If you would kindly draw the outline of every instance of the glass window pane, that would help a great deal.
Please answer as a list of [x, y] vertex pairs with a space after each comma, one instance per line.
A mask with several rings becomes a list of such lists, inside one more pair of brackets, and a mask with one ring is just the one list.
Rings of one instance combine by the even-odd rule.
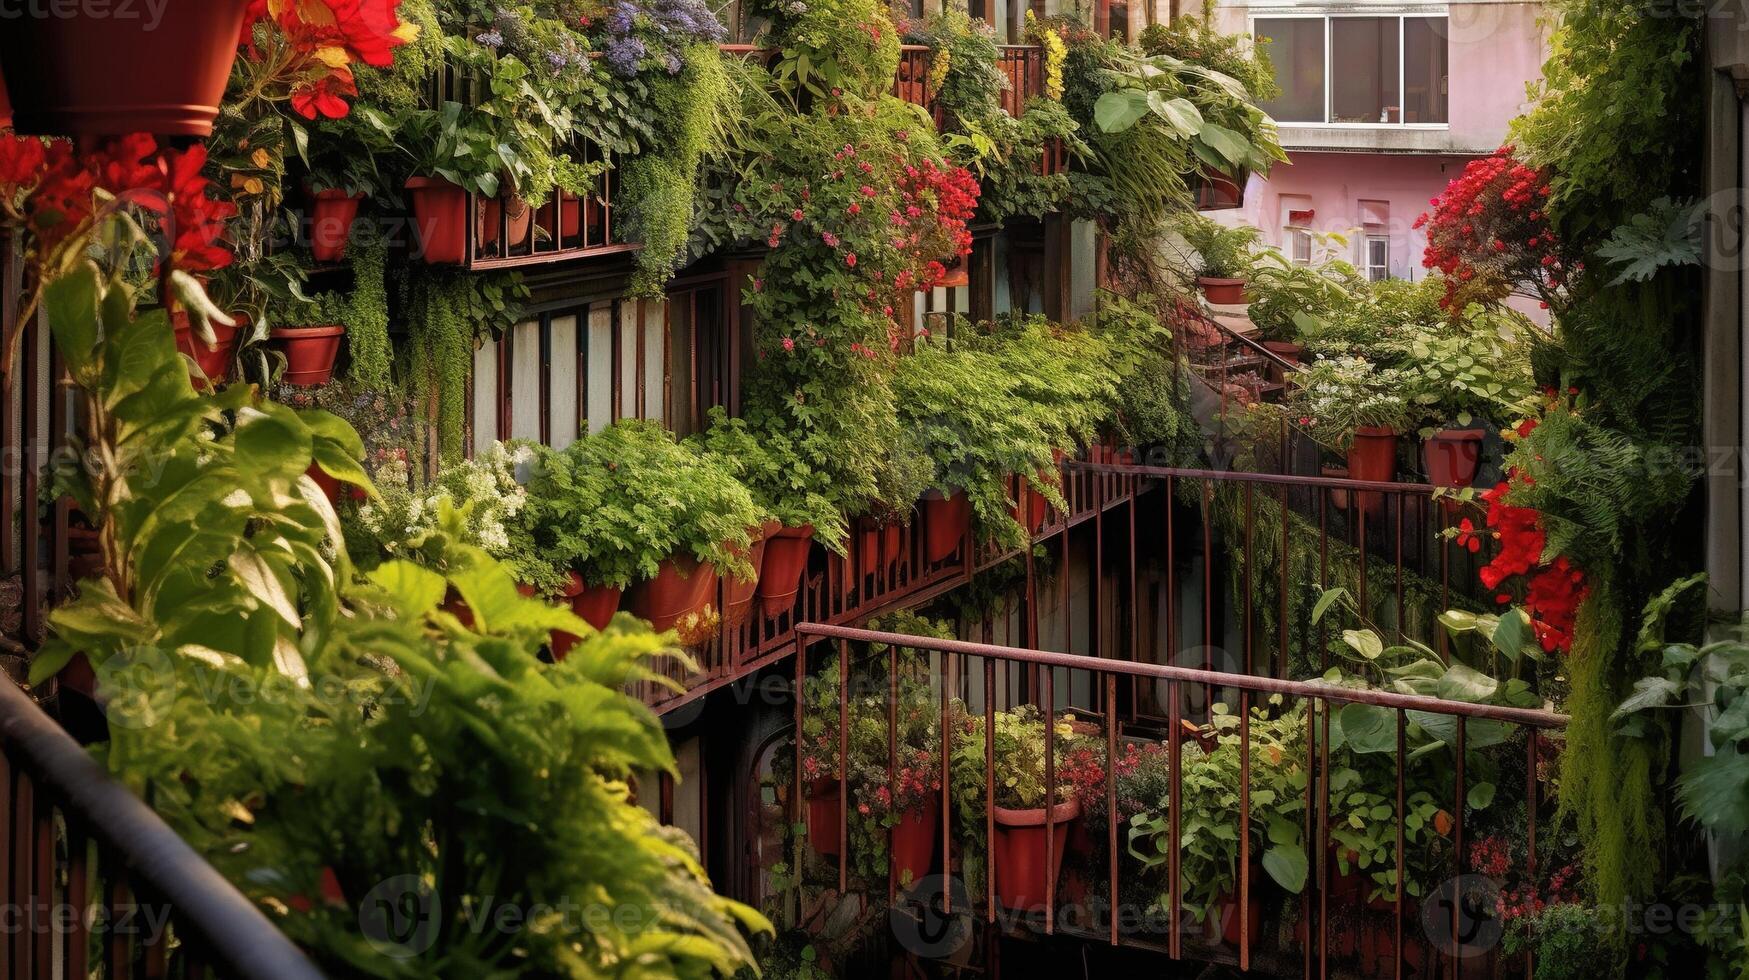
[[1263, 108], [1280, 122], [1323, 122], [1325, 73], [1324, 58], [1324, 40], [1325, 22], [1322, 18], [1259, 18], [1255, 23], [1256, 37], [1274, 67], [1276, 80], [1282, 91], [1279, 97], [1264, 104]]
[[1404, 121], [1410, 123], [1449, 123], [1448, 102], [1449, 74], [1447, 17], [1411, 17], [1404, 19]]
[[1354, 123], [1391, 123], [1402, 122], [1399, 97], [1398, 17], [1341, 17], [1331, 19], [1331, 61], [1336, 68], [1332, 75], [1332, 121]]

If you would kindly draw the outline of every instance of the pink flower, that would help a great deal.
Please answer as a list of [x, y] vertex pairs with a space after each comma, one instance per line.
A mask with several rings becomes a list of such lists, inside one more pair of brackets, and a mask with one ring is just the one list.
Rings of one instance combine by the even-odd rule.
[[857, 264], [857, 257], [855, 253], [849, 253], [846, 258], [846, 263], [848, 267], [854, 268]]
[[782, 346], [786, 352], [792, 352], [796, 346], [793, 338], [785, 337], [782, 341]]

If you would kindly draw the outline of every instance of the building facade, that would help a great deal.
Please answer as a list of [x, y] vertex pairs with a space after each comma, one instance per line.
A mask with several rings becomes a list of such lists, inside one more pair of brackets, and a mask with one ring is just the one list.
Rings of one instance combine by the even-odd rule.
[[1225, 32], [1251, 33], [1269, 54], [1282, 94], [1264, 105], [1281, 127], [1282, 144], [1291, 160], [1264, 178], [1251, 176], [1243, 208], [1230, 218], [1262, 229], [1265, 240], [1300, 262], [1322, 255], [1318, 235], [1336, 233], [1348, 238], [1332, 257], [1348, 259], [1369, 278], [1419, 279], [1425, 238], [1412, 224], [1472, 158], [1490, 153], [1506, 140], [1508, 123], [1527, 103], [1527, 86], [1539, 76], [1547, 44], [1539, 3], [1438, 3], [1272, 2], [1245, 0], [1218, 5], [1214, 24]]

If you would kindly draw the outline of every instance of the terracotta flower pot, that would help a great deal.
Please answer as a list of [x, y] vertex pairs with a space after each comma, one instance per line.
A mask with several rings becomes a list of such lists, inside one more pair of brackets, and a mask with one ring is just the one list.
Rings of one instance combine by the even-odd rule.
[[761, 599], [763, 613], [769, 618], [774, 618], [793, 610], [808, 560], [815, 528], [810, 524], [798, 528], [778, 527], [766, 536], [757, 593]]
[[1196, 283], [1208, 302], [1213, 305], [1244, 305], [1244, 289], [1246, 281], [1241, 278], [1229, 278], [1205, 276], [1199, 276]]
[[1429, 481], [1436, 486], [1462, 488], [1472, 486], [1480, 468], [1482, 444], [1486, 432], [1479, 428], [1466, 429], [1442, 429], [1423, 442], [1423, 459]]
[[[440, 608], [453, 616], [467, 629], [474, 629], [475, 620], [470, 608], [457, 590], [452, 586], [446, 590], [445, 598]], [[528, 587], [528, 591], [523, 592], [524, 586], [519, 585], [517, 589], [525, 595], [532, 595], [532, 587]]]
[[925, 559], [932, 564], [942, 562], [952, 557], [968, 535], [971, 515], [970, 502], [964, 491], [957, 491], [950, 496], [944, 496], [936, 491], [929, 491], [921, 501], [925, 535]]
[[[1049, 518], [1050, 506], [1047, 498], [1032, 487], [1031, 483], [1021, 480], [1018, 486], [1017, 498], [1013, 511], [1014, 518], [1032, 535], [1037, 535]], [[1041, 482], [1045, 481], [1049, 474], [1041, 472], [1037, 477]]]
[[[1331, 489], [1326, 492], [1332, 509], [1345, 510], [1349, 502], [1349, 493], [1345, 490]], [[1347, 467], [1333, 464], [1326, 464], [1321, 466], [1321, 475], [1328, 478], [1341, 479], [1349, 479], [1349, 471]]]
[[[1294, 342], [1265, 340], [1260, 343], [1263, 347], [1290, 365], [1297, 365], [1301, 363], [1304, 351], [1303, 345]], [[1275, 364], [1270, 363], [1267, 373], [1270, 381], [1280, 383], [1285, 381], [1287, 369]]]
[[511, 194], [506, 197], [480, 198], [476, 205], [476, 239], [485, 246], [496, 245], [499, 241], [501, 225], [505, 223], [501, 219], [507, 212], [509, 239], [505, 249], [521, 245], [527, 241], [535, 213], [522, 197]]
[[927, 875], [933, 867], [938, 831], [940, 827], [940, 802], [938, 796], [931, 794], [916, 808], [901, 815], [899, 823], [892, 828], [891, 865], [892, 873], [900, 883], [915, 883]]
[[242, 327], [242, 320], [238, 325], [228, 326], [215, 322], [210, 323], [217, 346], [208, 347], [194, 332], [189, 316], [185, 311], [178, 310], [171, 314], [178, 350], [194, 360], [208, 380], [216, 385], [224, 381], [229, 371], [237, 342], [237, 336]]
[[[595, 622], [579, 610], [579, 598], [590, 592], [580, 576], [575, 570], [568, 572], [567, 580], [560, 593], [560, 597], [569, 599], [572, 611], [595, 626]], [[550, 649], [554, 662], [561, 662], [581, 637], [567, 632], [554, 630], [550, 637]], [[606, 592], [611, 598], [611, 604], [606, 613], [609, 620], [615, 610], [620, 593], [619, 589], [597, 590], [597, 592]], [[584, 603], [584, 608], [591, 613], [597, 612], [597, 608], [605, 599], [600, 595], [590, 595], [590, 601]]]
[[558, 203], [558, 217], [559, 231], [556, 237], [562, 243], [578, 238], [582, 235], [582, 199], [567, 192], [560, 192]]
[[873, 576], [883, 565], [890, 570], [899, 562], [902, 545], [901, 525], [896, 522], [880, 523], [870, 518], [860, 518], [858, 522], [856, 543], [858, 572], [861, 577]]
[[782, 528], [773, 521], [752, 530], [753, 541], [746, 555], [753, 569], [752, 577], [744, 580], [731, 575], [725, 576], [722, 582], [722, 620], [726, 627], [738, 626], [746, 620], [759, 583], [766, 543], [767, 534], [772, 530]]
[[337, 188], [312, 193], [311, 236], [312, 257], [319, 262], [332, 263], [343, 261], [353, 225], [365, 195], [348, 193]]
[[700, 611], [712, 601], [719, 580], [717, 570], [689, 555], [676, 555], [661, 563], [656, 577], [633, 587], [630, 597], [630, 608], [638, 616], [650, 621], [657, 632], [664, 632], [673, 628], [677, 622]]
[[411, 194], [414, 216], [422, 257], [427, 264], [462, 264], [466, 258], [467, 193], [462, 187], [442, 178], [434, 177], [415, 177], [408, 180], [405, 186]]
[[811, 849], [822, 856], [836, 856], [841, 848], [841, 829], [842, 797], [838, 781], [833, 778], [822, 778], [804, 786], [805, 818], [807, 836]]
[[618, 587], [606, 586], [583, 586], [572, 598], [571, 606], [573, 612], [598, 630], [604, 630], [610, 623], [619, 606], [624, 591]]
[[292, 327], [276, 327], [271, 331], [270, 342], [284, 353], [287, 362], [283, 380], [286, 384], [305, 387], [326, 384], [331, 378], [345, 328], [341, 324]]
[[202, 3], [165, 3], [155, 16], [144, 4], [123, 5], [22, 5], [0, 31], [0, 59], [18, 133], [36, 135], [112, 135], [138, 132], [203, 137], [210, 135], [235, 57], [249, 0], [212, 0]]
[[998, 901], [1006, 908], [1022, 911], [1035, 911], [1044, 909], [1048, 884], [1056, 879], [1060, 872], [1070, 822], [1080, 815], [1079, 801], [1071, 800], [1053, 807], [1051, 814], [1054, 822], [1051, 864], [1046, 866], [1046, 810], [1042, 808], [1026, 810], [1012, 810], [994, 807], [995, 835], [992, 848], [991, 864], [995, 874], [995, 889]]
[[316, 464], [312, 463], [305, 473], [317, 485], [331, 504], [337, 504], [340, 498], [342, 482], [329, 475]]
[[[1383, 427], [1361, 426], [1356, 428], [1347, 456], [1350, 478], [1361, 481], [1390, 482], [1395, 479], [1398, 433], [1392, 429]], [[1376, 492], [1356, 493], [1358, 508], [1370, 516], [1379, 511], [1383, 504], [1383, 494]]]
[[1253, 867], [1252, 882], [1243, 920], [1240, 916], [1236, 894], [1225, 894], [1219, 897], [1205, 924], [1205, 938], [1237, 947], [1240, 943], [1242, 927], [1248, 930], [1249, 940], [1254, 947], [1262, 940], [1262, 920], [1263, 902], [1257, 886], [1262, 872], [1260, 867]]
[[11, 126], [12, 118], [12, 108], [5, 87], [3, 73], [0, 73], [0, 128], [7, 128]]

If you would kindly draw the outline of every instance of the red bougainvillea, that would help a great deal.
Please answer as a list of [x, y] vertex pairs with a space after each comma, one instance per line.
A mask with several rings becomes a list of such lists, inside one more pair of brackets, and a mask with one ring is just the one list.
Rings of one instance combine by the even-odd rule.
[[[287, 80], [291, 109], [307, 118], [341, 118], [349, 112], [347, 98], [358, 94], [350, 64], [360, 63], [383, 68], [392, 64], [392, 49], [417, 37], [417, 26], [401, 22], [397, 11], [401, 0], [254, 0], [245, 22], [242, 40], [252, 60], [270, 65], [275, 76]], [[278, 37], [261, 44], [254, 27], [265, 18], [276, 25]]]
[[[1521, 605], [1544, 652], [1570, 652], [1573, 639], [1573, 627], [1578, 607], [1589, 592], [1582, 572], [1563, 555], [1544, 562], [1547, 537], [1536, 510], [1505, 502], [1514, 485], [1528, 486], [1531, 478], [1512, 469], [1505, 480], [1480, 496], [1488, 507], [1486, 522], [1500, 546], [1498, 554], [1479, 572], [1483, 585], [1496, 592], [1496, 600], [1505, 605], [1514, 601], [1514, 595], [1502, 590], [1511, 578], [1525, 581]], [[1468, 519], [1459, 524], [1458, 541], [1472, 551], [1479, 550], [1478, 533]]]
[[1415, 227], [1427, 229], [1427, 244], [1422, 265], [1445, 274], [1446, 293], [1441, 305], [1456, 313], [1472, 302], [1496, 301], [1514, 293], [1528, 294], [1548, 305], [1558, 297], [1569, 271], [1543, 208], [1550, 189], [1546, 172], [1519, 163], [1509, 145], [1489, 156], [1471, 161], [1440, 197], [1430, 201], [1432, 210], [1416, 219]]

